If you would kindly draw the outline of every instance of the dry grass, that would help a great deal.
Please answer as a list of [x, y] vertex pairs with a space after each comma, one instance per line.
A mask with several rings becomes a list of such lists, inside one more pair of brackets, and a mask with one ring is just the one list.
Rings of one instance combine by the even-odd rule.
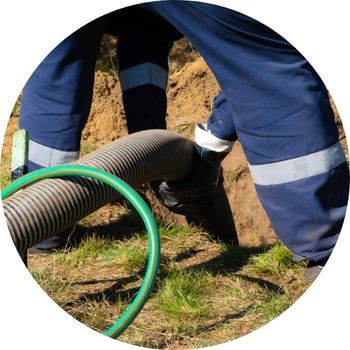
[[[281, 244], [270, 247], [251, 248], [247, 247], [229, 247], [213, 242], [207, 234], [193, 227], [161, 226], [160, 231], [162, 247], [162, 256], [158, 277], [151, 297], [135, 321], [119, 339], [128, 343], [153, 348], [184, 349], [207, 346], [225, 342], [234, 339], [250, 332], [274, 318], [291, 305], [308, 287], [302, 278], [303, 267], [292, 262], [290, 254]], [[146, 234], [129, 209], [119, 204], [107, 207], [103, 213], [121, 210], [121, 215], [115, 213], [109, 228], [115, 234], [106, 236], [101, 235], [101, 225], [93, 226], [99, 216], [95, 214], [84, 220], [84, 226], [88, 236], [74, 249], [41, 256], [29, 256], [29, 268], [38, 282], [59, 305], [74, 317], [97, 331], [102, 332], [112, 325], [130, 303], [141, 285], [147, 254], [147, 243]], [[121, 220], [125, 231], [130, 218], [130, 236], [118, 231]]]

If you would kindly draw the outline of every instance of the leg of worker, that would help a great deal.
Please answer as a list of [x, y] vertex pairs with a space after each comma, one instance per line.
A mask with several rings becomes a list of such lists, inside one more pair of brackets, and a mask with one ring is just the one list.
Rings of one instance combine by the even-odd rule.
[[[30, 171], [45, 167], [67, 163], [76, 160], [79, 156], [81, 133], [89, 113], [92, 95], [94, 78], [94, 69], [103, 28], [103, 21], [95, 21], [77, 31], [62, 42], [47, 56], [34, 72], [24, 87], [21, 105], [20, 118], [20, 127], [27, 130], [29, 137], [29, 152], [28, 167]], [[36, 246], [38, 249], [55, 248], [65, 243], [63, 235], [56, 235]]]
[[[215, 98], [213, 111], [207, 123], [198, 124], [195, 133], [196, 141], [195, 145], [197, 152], [194, 152], [193, 157], [192, 167], [187, 177], [181, 181], [173, 182], [170, 181], [162, 182], [159, 187], [158, 194], [164, 205], [172, 211], [185, 216], [188, 222], [198, 225], [207, 230], [210, 235], [213, 239], [218, 240], [230, 245], [238, 245], [238, 239], [236, 230], [229, 203], [223, 185], [223, 179], [221, 163], [222, 160], [232, 148], [233, 144], [237, 137], [233, 121], [231, 108], [224, 96], [221, 93]], [[216, 215], [220, 211], [220, 218]]]
[[269, 217], [276, 232], [284, 243], [297, 255], [315, 262], [325, 259], [329, 256], [339, 235], [345, 214], [348, 196], [349, 174], [343, 151], [338, 141], [338, 136], [333, 114], [329, 102], [326, 88], [311, 66], [297, 50], [277, 34], [257, 21], [236, 12], [216, 6], [200, 3], [199, 2], [159, 2], [143, 5], [164, 17], [186, 36], [200, 52], [217, 78], [223, 94], [232, 107], [235, 129], [246, 154], [259, 197]]
[[173, 40], [157, 40], [157, 36], [150, 38], [120, 36], [118, 39], [117, 49], [119, 68], [119, 78], [123, 94], [123, 102], [127, 123], [129, 133], [150, 129], [166, 129], [166, 116], [167, 102], [166, 91], [168, 79], [168, 55], [173, 43]]

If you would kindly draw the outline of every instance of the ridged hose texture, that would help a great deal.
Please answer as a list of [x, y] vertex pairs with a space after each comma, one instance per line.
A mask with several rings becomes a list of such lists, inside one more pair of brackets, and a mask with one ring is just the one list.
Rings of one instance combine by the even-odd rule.
[[80, 165], [63, 165], [59, 166], [41, 169], [21, 177], [3, 190], [1, 194], [2, 198], [6, 198], [17, 191], [27, 186], [44, 179], [71, 176], [87, 177], [98, 180], [113, 188], [130, 202], [142, 219], [148, 235], [149, 249], [148, 260], [145, 275], [139, 290], [132, 302], [115, 323], [111, 327], [106, 330], [104, 334], [113, 338], [116, 338], [125, 331], [137, 316], [148, 299], [152, 290], [157, 274], [160, 258], [160, 240], [156, 222], [148, 206], [138, 194], [126, 183], [120, 179], [108, 173], [101, 170]]
[[[91, 213], [108, 203], [117, 199], [119, 195], [116, 191], [101, 182], [85, 178], [68, 178], [58, 179], [48, 179], [33, 185], [11, 196], [3, 201], [4, 212], [12, 238], [18, 251], [22, 254], [29, 248], [42, 241], [64, 230]], [[138, 188], [142, 184], [161, 179], [173, 181], [184, 179], [190, 173], [194, 149], [193, 142], [173, 132], [162, 130], [149, 130], [136, 133], [117, 140], [81, 158], [73, 163], [103, 170], [120, 178], [134, 188]], [[218, 197], [210, 215], [203, 215], [203, 220], [196, 218], [196, 222], [219, 237], [232, 236], [234, 241], [236, 236], [231, 212], [225, 192], [221, 187]]]

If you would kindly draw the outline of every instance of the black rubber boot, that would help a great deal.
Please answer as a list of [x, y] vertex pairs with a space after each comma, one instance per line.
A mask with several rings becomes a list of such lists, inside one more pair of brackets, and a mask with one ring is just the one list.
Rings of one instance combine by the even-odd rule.
[[59, 249], [68, 248], [69, 246], [69, 239], [75, 230], [76, 226], [75, 224], [67, 229], [56, 235], [52, 236], [49, 238], [28, 249], [28, 254], [34, 254], [49, 253]]
[[304, 272], [304, 277], [306, 281], [312, 282], [317, 278], [319, 274], [322, 270], [324, 266], [328, 260], [329, 257], [316, 261], [309, 261], [306, 268]]

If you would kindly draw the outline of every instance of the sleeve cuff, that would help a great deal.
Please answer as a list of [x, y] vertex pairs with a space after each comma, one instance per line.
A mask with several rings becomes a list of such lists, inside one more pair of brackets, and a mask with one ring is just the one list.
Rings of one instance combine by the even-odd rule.
[[196, 124], [195, 135], [196, 150], [200, 153], [201, 157], [209, 161], [221, 161], [232, 149], [234, 142], [226, 140], [221, 139], [213, 135], [207, 127], [207, 122], [202, 124]]

